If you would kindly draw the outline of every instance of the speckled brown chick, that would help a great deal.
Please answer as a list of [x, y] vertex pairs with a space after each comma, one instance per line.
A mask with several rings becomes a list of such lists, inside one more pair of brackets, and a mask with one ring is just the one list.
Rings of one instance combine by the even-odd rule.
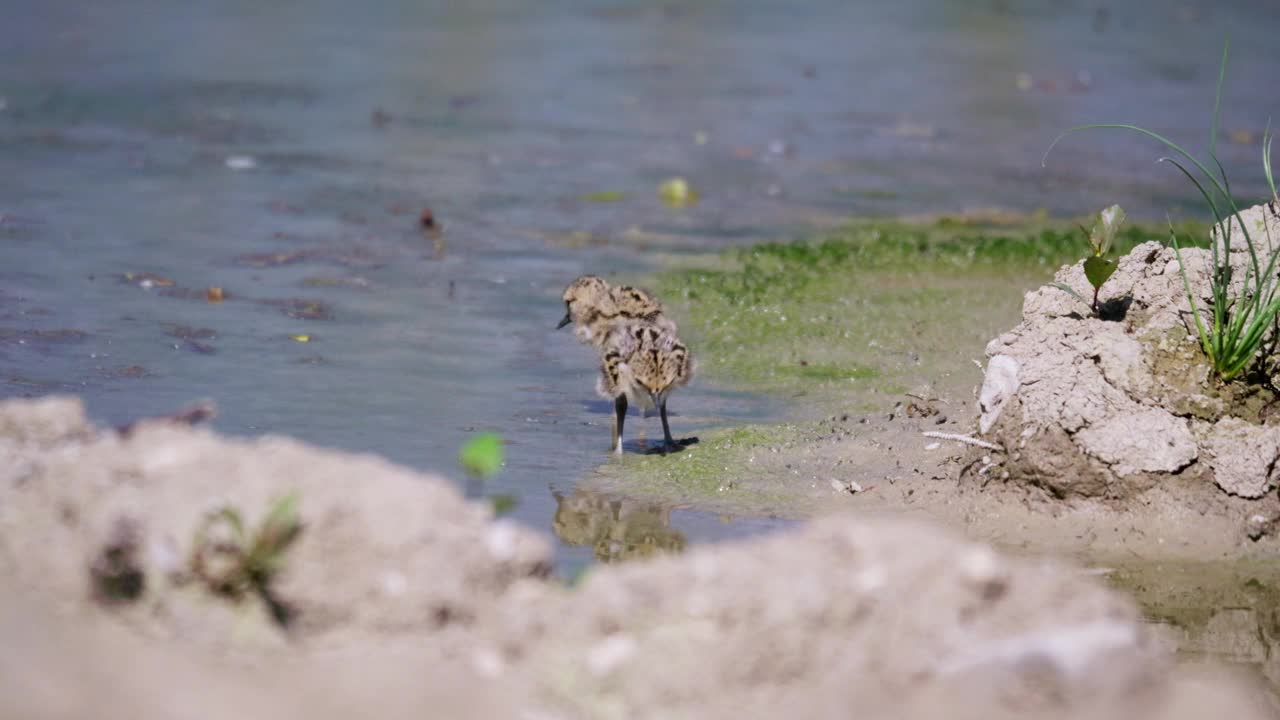
[[572, 323], [579, 341], [600, 348], [612, 325], [619, 322], [645, 321], [673, 334], [677, 329], [675, 323], [665, 316], [661, 303], [651, 294], [642, 289], [630, 286], [611, 286], [601, 278], [591, 275], [585, 275], [577, 278], [566, 288], [562, 296], [566, 306], [566, 314], [556, 328], [562, 328]]
[[601, 348], [601, 372], [597, 385], [599, 395], [615, 400], [615, 418], [612, 437], [612, 450], [621, 455], [624, 423], [629, 400], [647, 408], [658, 407], [664, 434], [663, 452], [673, 451], [681, 447], [671, 435], [667, 414], [667, 399], [671, 391], [688, 383], [694, 375], [694, 357], [676, 334], [650, 322], [637, 321], [614, 324], [607, 334]]
[[[664, 453], [680, 446], [671, 436], [666, 410], [666, 400], [670, 391], [688, 383], [693, 374], [693, 359], [687, 348], [678, 338], [676, 324], [665, 316], [661, 303], [653, 295], [642, 289], [630, 286], [611, 286], [598, 276], [584, 275], [575, 279], [563, 292], [566, 312], [557, 329], [573, 323], [578, 339], [600, 351], [601, 369], [596, 391], [616, 403], [611, 450], [622, 453], [623, 428], [629, 400], [646, 408], [658, 407], [664, 430]], [[696, 437], [683, 442], [696, 442]]]

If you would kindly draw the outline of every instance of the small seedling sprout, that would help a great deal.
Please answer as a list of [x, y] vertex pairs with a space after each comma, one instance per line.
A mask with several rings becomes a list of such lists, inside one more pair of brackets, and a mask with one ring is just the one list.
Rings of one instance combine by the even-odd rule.
[[278, 621], [286, 625], [290, 615], [286, 606], [274, 596], [271, 587], [273, 579], [283, 566], [285, 553], [301, 534], [303, 527], [298, 517], [299, 494], [292, 493], [275, 501], [256, 531], [250, 535], [239, 510], [231, 506], [224, 506], [208, 514], [197, 528], [193, 542], [190, 565], [192, 572], [214, 592], [237, 599], [250, 592], [260, 596]]
[[[493, 477], [501, 470], [504, 462], [504, 444], [500, 435], [493, 433], [481, 433], [473, 436], [460, 448], [458, 459], [459, 464], [467, 475], [467, 497], [476, 497], [480, 495], [484, 481]], [[503, 515], [514, 509], [518, 503], [516, 496], [500, 494], [489, 498], [493, 510], [496, 515]]]
[[1090, 254], [1083, 263], [1083, 271], [1094, 290], [1091, 304], [1071, 287], [1063, 283], [1052, 283], [1053, 286], [1066, 292], [1082, 302], [1089, 305], [1094, 316], [1099, 313], [1099, 295], [1101, 288], [1114, 273], [1118, 265], [1115, 259], [1108, 257], [1117, 234], [1125, 218], [1125, 213], [1119, 205], [1113, 205], [1100, 212], [1091, 230], [1080, 227], [1090, 245]]

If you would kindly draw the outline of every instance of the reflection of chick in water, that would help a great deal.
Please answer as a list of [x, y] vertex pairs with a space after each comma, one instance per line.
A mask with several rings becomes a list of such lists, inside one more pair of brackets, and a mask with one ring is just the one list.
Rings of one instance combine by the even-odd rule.
[[597, 560], [608, 562], [647, 557], [657, 554], [681, 552], [687, 541], [682, 533], [670, 527], [670, 508], [659, 504], [615, 499], [575, 489], [573, 494], [567, 497], [558, 492], [552, 492], [558, 506], [553, 521], [553, 532], [567, 544], [592, 546]]

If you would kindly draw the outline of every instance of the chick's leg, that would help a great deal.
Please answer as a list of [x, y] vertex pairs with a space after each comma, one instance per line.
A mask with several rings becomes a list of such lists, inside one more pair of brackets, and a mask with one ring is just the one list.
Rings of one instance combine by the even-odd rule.
[[659, 410], [664, 434], [664, 452], [669, 452], [677, 450], [678, 446], [671, 434], [668, 421], [666, 405], [666, 398], [664, 394], [658, 401]]
[[625, 394], [620, 394], [615, 399], [615, 417], [613, 425], [612, 441], [611, 450], [618, 455], [622, 454], [623, 431], [626, 413], [628, 408], [627, 399]]

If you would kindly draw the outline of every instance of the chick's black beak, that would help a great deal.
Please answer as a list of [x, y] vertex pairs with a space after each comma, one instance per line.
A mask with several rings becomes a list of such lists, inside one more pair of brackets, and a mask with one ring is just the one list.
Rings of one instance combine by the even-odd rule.
[[556, 327], [557, 330], [562, 328], [571, 323], [572, 319], [570, 313], [566, 312], [565, 316], [564, 316]]

